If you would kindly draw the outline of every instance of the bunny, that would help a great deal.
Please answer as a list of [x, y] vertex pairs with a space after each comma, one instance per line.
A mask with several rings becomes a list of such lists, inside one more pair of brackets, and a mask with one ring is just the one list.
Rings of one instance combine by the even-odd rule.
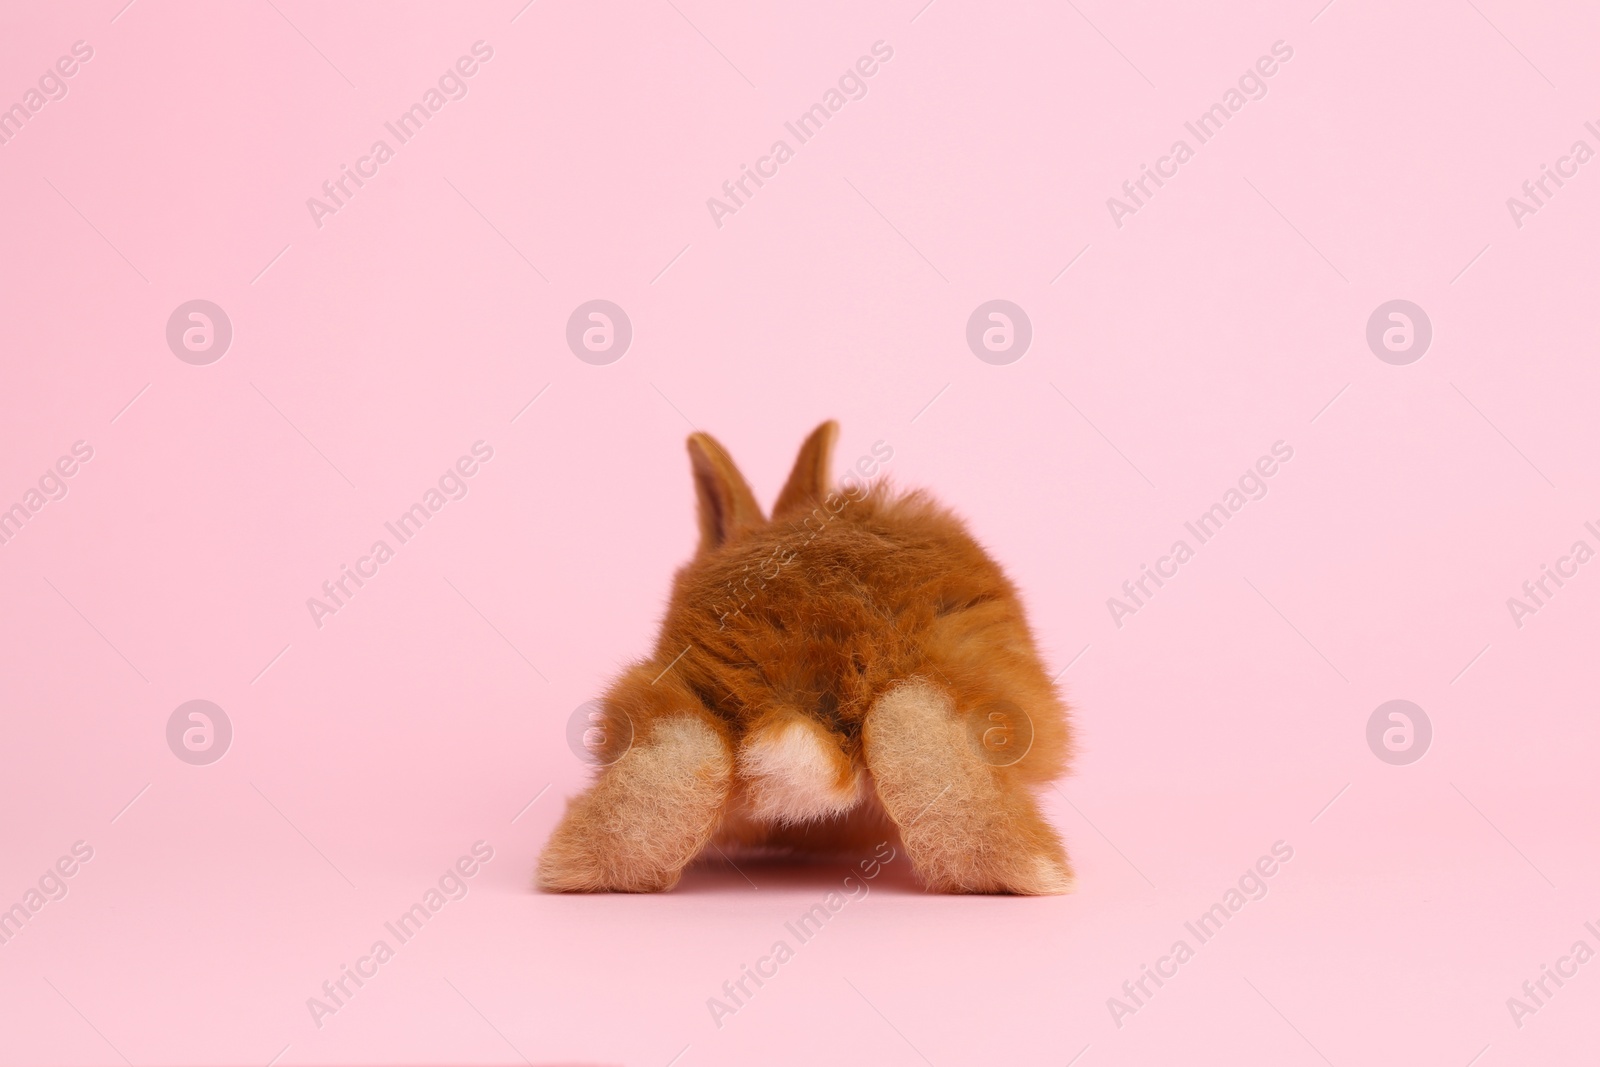
[[827, 488], [837, 424], [828, 420], [807, 438], [768, 521], [727, 452], [709, 434], [693, 433], [687, 443], [698, 500], [699, 546], [677, 574], [654, 654], [624, 670], [601, 699], [600, 772], [588, 790], [572, 800], [539, 859], [537, 884], [547, 891], [661, 891], [676, 885], [685, 866], [707, 850], [821, 855], [866, 850], [887, 839], [901, 842], [921, 883], [932, 891], [1031, 894], [1069, 893], [1074, 877], [1058, 835], [1040, 813], [1032, 791], [1065, 774], [1071, 747], [1068, 711], [1041, 663], [1017, 590], [956, 517], [922, 491], [896, 494], [878, 482], [835, 493]]

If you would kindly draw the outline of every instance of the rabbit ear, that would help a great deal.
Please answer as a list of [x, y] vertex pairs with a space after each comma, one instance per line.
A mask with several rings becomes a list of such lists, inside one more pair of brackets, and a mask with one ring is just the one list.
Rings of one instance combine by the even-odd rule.
[[790, 513], [809, 509], [824, 500], [830, 483], [831, 457], [839, 428], [837, 422], [830, 420], [821, 424], [811, 433], [802, 446], [790, 475], [773, 508], [773, 519], [778, 519]]
[[696, 432], [687, 441], [698, 500], [698, 517], [701, 533], [700, 552], [718, 547], [740, 530], [762, 524], [765, 519], [747, 483], [724, 448], [708, 434]]

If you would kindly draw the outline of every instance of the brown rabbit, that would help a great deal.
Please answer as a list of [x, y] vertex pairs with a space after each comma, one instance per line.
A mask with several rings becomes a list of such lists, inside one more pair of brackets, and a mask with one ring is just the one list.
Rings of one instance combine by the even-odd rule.
[[538, 885], [552, 891], [655, 891], [669, 889], [709, 844], [733, 854], [755, 850], [818, 854], [865, 849], [898, 835], [924, 885], [938, 891], [1049, 894], [1069, 892], [1074, 880], [1059, 837], [1039, 813], [1031, 790], [1064, 774], [1071, 749], [1067, 711], [1041, 663], [1014, 586], [954, 517], [921, 491], [896, 496], [877, 484], [831, 493], [828, 474], [837, 425], [830, 420], [809, 435], [768, 521], [726, 451], [706, 433], [688, 437], [702, 535], [696, 556], [678, 571], [654, 655], [624, 671], [603, 697], [602, 772], [586, 792], [572, 800], [539, 860]]

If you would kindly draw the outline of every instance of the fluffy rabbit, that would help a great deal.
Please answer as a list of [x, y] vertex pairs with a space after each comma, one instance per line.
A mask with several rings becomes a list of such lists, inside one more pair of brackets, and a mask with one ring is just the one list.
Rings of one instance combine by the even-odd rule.
[[538, 885], [550, 891], [657, 891], [672, 888], [685, 867], [711, 845], [727, 854], [865, 852], [884, 839], [901, 840], [921, 882], [935, 891], [1049, 894], [1069, 892], [1074, 881], [1062, 843], [1037, 808], [1032, 790], [1064, 774], [1071, 749], [1067, 710], [1042, 665], [1015, 588], [955, 517], [922, 492], [894, 495], [878, 484], [830, 492], [828, 471], [838, 425], [830, 420], [808, 437], [768, 521], [724, 448], [703, 432], [687, 439], [698, 502], [700, 541], [695, 557], [678, 571], [654, 654], [624, 671], [603, 696], [602, 770], [588, 790], [572, 800], [539, 859]]

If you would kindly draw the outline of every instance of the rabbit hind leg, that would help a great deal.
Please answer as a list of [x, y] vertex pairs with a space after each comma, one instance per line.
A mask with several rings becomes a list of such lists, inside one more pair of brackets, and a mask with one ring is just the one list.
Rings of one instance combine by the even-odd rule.
[[897, 824], [916, 872], [927, 887], [936, 891], [1044, 895], [1071, 892], [1074, 877], [1057, 834], [1041, 815], [1029, 789], [1011, 768], [996, 766], [981, 758], [949, 689], [914, 678], [891, 689], [877, 700], [865, 719], [863, 736], [867, 763], [881, 802]]
[[730, 742], [702, 716], [684, 714], [655, 721], [649, 737], [603, 771], [588, 791], [573, 799], [540, 858], [537, 884], [544, 890], [574, 892], [607, 891], [645, 892], [669, 889], [678, 881], [683, 869], [709, 841], [730, 791], [733, 761]]

